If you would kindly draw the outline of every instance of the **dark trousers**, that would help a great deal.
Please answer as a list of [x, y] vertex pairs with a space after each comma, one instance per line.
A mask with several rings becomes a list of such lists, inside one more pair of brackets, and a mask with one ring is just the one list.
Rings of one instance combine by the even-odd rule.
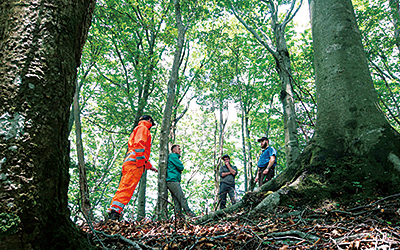
[[265, 175], [264, 176], [263, 171], [267, 168], [265, 167], [261, 168], [259, 168], [258, 175], [258, 179], [259, 187], [260, 187], [268, 181], [272, 179], [274, 177], [275, 167], [271, 167], [267, 174]]
[[183, 193], [180, 183], [181, 182], [167, 182], [167, 187], [171, 193], [174, 203], [175, 212], [177, 217], [183, 217], [182, 212], [182, 208], [188, 216], [193, 216], [195, 215], [191, 210], [188, 205]]
[[229, 184], [222, 182], [220, 184], [220, 193], [219, 191], [220, 199], [220, 209], [224, 209], [226, 207], [227, 195], [228, 193], [232, 204], [232, 205], [236, 203], [235, 194], [235, 184]]

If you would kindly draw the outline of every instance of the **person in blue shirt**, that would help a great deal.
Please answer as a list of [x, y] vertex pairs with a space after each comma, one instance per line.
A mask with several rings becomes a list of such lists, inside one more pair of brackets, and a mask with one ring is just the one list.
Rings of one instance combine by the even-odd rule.
[[277, 154], [277, 152], [273, 147], [269, 146], [269, 140], [266, 136], [261, 138], [256, 141], [260, 142], [262, 150], [258, 163], [258, 170], [256, 176], [255, 182], [257, 182], [257, 180], [260, 187], [265, 183], [273, 178], [275, 174], [275, 167], [277, 164], [276, 158]]

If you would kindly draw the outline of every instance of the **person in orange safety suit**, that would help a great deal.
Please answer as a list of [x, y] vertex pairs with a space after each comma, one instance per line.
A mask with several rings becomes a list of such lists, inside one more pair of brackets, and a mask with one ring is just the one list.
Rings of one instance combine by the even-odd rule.
[[130, 136], [128, 143], [128, 151], [126, 154], [122, 167], [122, 177], [120, 181], [119, 186], [111, 202], [109, 217], [110, 220], [119, 220], [121, 213], [130, 200], [137, 185], [138, 184], [145, 169], [149, 169], [155, 172], [159, 172], [149, 161], [151, 149], [151, 139], [150, 128], [154, 125], [154, 121], [150, 115], [144, 115], [139, 119], [139, 123], [137, 127], [135, 127]]

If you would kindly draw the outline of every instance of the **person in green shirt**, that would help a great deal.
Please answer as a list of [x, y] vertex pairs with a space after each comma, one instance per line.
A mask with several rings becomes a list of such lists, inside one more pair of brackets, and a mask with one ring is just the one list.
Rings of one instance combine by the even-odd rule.
[[167, 187], [170, 192], [174, 202], [174, 206], [176, 215], [176, 217], [183, 217], [182, 208], [188, 216], [192, 217], [196, 216], [189, 207], [185, 198], [180, 184], [181, 180], [181, 174], [184, 169], [184, 167], [180, 159], [181, 155], [181, 149], [179, 145], [173, 145], [171, 148], [171, 152], [168, 157], [167, 173], [166, 184], [167, 182]]

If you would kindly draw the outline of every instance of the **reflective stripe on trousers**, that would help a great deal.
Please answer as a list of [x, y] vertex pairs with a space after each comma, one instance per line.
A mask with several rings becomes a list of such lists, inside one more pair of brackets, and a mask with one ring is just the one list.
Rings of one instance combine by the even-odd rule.
[[117, 201], [113, 201], [111, 205], [111, 210], [115, 211], [119, 213], [121, 213], [123, 210], [125, 205]]
[[122, 177], [120, 181], [119, 186], [111, 202], [111, 209], [119, 213], [123, 211], [125, 205], [128, 204], [139, 182], [144, 171], [144, 166], [140, 167], [137, 167], [136, 164], [128, 164], [124, 163], [122, 169]]

